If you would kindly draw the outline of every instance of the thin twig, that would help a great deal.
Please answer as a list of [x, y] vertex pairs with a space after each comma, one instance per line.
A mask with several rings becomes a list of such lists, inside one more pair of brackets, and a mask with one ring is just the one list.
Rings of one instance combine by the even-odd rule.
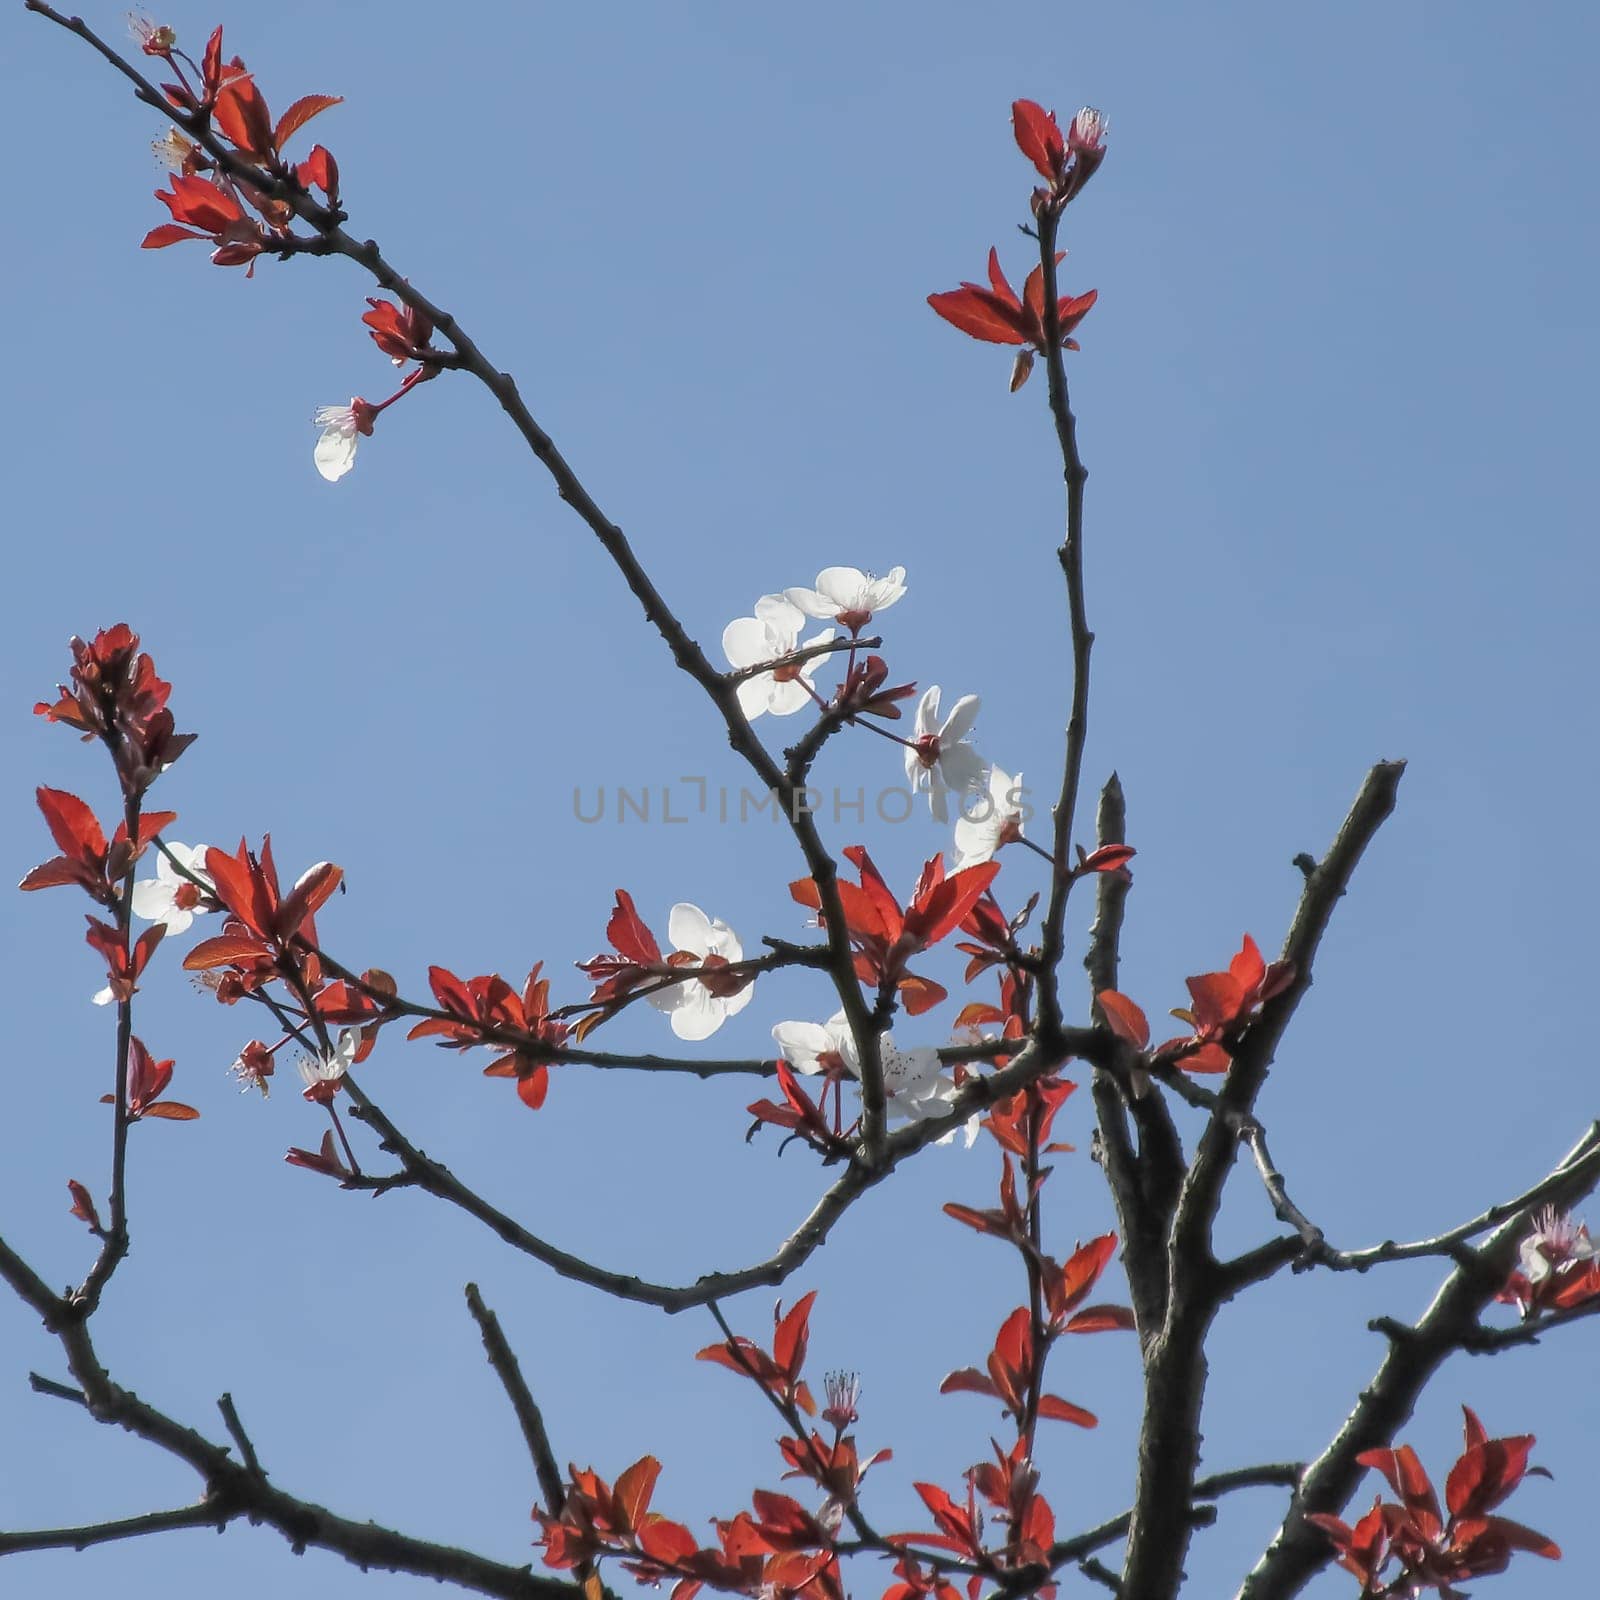
[[253, 1476], [264, 1478], [265, 1474], [253, 1445], [239, 1417], [231, 1392], [225, 1392], [217, 1402], [219, 1411], [229, 1434], [238, 1449], [244, 1466]]
[[559, 1518], [566, 1503], [564, 1481], [546, 1430], [541, 1412], [521, 1372], [520, 1366], [501, 1328], [496, 1314], [487, 1308], [475, 1282], [465, 1286], [465, 1296], [469, 1310], [478, 1326], [489, 1362], [499, 1379], [516, 1416], [538, 1480], [546, 1510], [552, 1518]]

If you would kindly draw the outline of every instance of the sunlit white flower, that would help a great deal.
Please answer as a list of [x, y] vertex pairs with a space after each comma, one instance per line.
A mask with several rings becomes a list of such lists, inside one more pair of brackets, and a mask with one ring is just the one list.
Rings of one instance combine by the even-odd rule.
[[997, 767], [990, 769], [987, 788], [961, 806], [955, 825], [954, 840], [957, 856], [954, 871], [989, 861], [1002, 846], [1022, 837], [1024, 791], [1021, 774], [1013, 778]]
[[305, 1084], [304, 1098], [324, 1104], [331, 1102], [353, 1059], [360, 1042], [359, 1030], [345, 1029], [340, 1032], [334, 1049], [323, 1056], [300, 1056], [295, 1064]]
[[[154, 878], [135, 882], [131, 901], [133, 914], [145, 921], [163, 923], [169, 935], [181, 934], [188, 929], [195, 915], [216, 908], [206, 903], [206, 892], [214, 886], [204, 869], [208, 845], [188, 846], [174, 842], [167, 845], [167, 851], [177, 863], [177, 868], [167, 854], [157, 853]], [[203, 890], [178, 872], [178, 867], [204, 883]]]
[[787, 599], [809, 616], [834, 620], [852, 633], [859, 633], [874, 614], [891, 606], [906, 593], [904, 566], [895, 566], [881, 579], [853, 567], [835, 566], [819, 572], [814, 590], [796, 586], [785, 591]]
[[818, 1074], [859, 1076], [858, 1052], [845, 1014], [841, 1009], [825, 1024], [797, 1021], [783, 1022], [773, 1027], [772, 1034], [784, 1058], [796, 1071], [806, 1074]]
[[729, 1016], [741, 1011], [753, 996], [753, 981], [745, 977], [721, 977], [718, 970], [743, 959], [742, 943], [728, 925], [719, 919], [713, 919], [692, 903], [677, 903], [669, 913], [668, 936], [677, 953], [692, 957], [704, 975], [649, 993], [652, 1004], [669, 1015], [674, 1034], [683, 1040], [696, 1041], [710, 1037]]
[[329, 482], [336, 482], [352, 469], [360, 436], [371, 434], [376, 413], [371, 405], [359, 397], [353, 397], [348, 406], [319, 406], [313, 417], [314, 424], [322, 429], [314, 450], [314, 462], [320, 475]]
[[984, 765], [977, 751], [966, 740], [980, 709], [980, 699], [973, 694], [959, 698], [946, 718], [940, 719], [940, 687], [934, 684], [925, 691], [917, 706], [913, 738], [905, 753], [905, 774], [913, 792], [927, 792], [932, 813], [941, 823], [949, 821], [948, 792], [963, 796], [980, 785]]
[[[735, 619], [724, 630], [722, 643], [729, 662], [737, 671], [757, 666], [834, 639], [834, 629], [826, 629], [801, 642], [798, 634], [805, 620], [803, 611], [780, 594], [769, 594], [756, 601], [754, 616]], [[742, 712], [751, 721], [765, 711], [780, 716], [798, 712], [811, 698], [810, 683], [824, 657], [817, 656], [742, 680], [735, 689]]]
[[1521, 1271], [1531, 1285], [1536, 1285], [1568, 1264], [1595, 1258], [1597, 1253], [1585, 1226], [1575, 1221], [1571, 1214], [1552, 1206], [1543, 1209], [1535, 1218], [1535, 1231], [1522, 1241], [1520, 1248]]
[[[891, 1032], [879, 1035], [878, 1052], [888, 1114], [916, 1121], [947, 1114], [957, 1089], [953, 1076], [944, 1072], [933, 1048], [919, 1047], [902, 1051], [895, 1044]], [[771, 1030], [786, 1061], [801, 1073], [860, 1078], [859, 1057], [844, 1011], [838, 1011], [824, 1024], [784, 1021]], [[969, 1148], [976, 1137], [979, 1119], [976, 1115], [963, 1127]], [[960, 1129], [953, 1129], [937, 1142], [950, 1143]]]

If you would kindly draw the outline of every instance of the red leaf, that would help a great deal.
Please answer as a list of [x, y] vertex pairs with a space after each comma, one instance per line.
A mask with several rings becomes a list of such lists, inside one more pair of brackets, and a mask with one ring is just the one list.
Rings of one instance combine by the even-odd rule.
[[1098, 1419], [1094, 1413], [1073, 1404], [1057, 1396], [1047, 1394], [1040, 1397], [1038, 1409], [1038, 1417], [1069, 1422], [1087, 1428], [1096, 1428]]
[[637, 912], [632, 898], [625, 890], [617, 889], [615, 907], [607, 926], [607, 937], [613, 948], [636, 965], [658, 965], [662, 959], [659, 946], [652, 932]]
[[1126, 1307], [1111, 1305], [1101, 1305], [1086, 1308], [1070, 1317], [1063, 1330], [1068, 1333], [1087, 1333], [1118, 1330], [1134, 1330], [1136, 1325], [1132, 1311]]
[[1100, 991], [1096, 998], [1107, 1024], [1118, 1036], [1138, 1050], [1147, 1049], [1150, 1038], [1149, 1023], [1143, 1011], [1136, 1003], [1114, 990]]
[[1098, 872], [1111, 871], [1120, 868], [1138, 852], [1127, 844], [1109, 844], [1099, 847], [1084, 858], [1080, 865], [1079, 872]]
[[517, 1093], [522, 1102], [531, 1109], [538, 1110], [544, 1102], [547, 1094], [549, 1074], [547, 1068], [541, 1065], [525, 1076], [519, 1075], [517, 1083]]
[[1053, 181], [1059, 176], [1059, 167], [1065, 148], [1065, 142], [1054, 116], [1032, 100], [1021, 99], [1013, 103], [1013, 131], [1018, 147], [1045, 179]]
[[342, 96], [310, 94], [297, 99], [280, 117], [273, 133], [273, 145], [280, 153], [292, 135], [318, 114], [342, 102]]
[[19, 890], [30, 891], [47, 887], [82, 884], [84, 870], [65, 856], [58, 856], [32, 869], [19, 883]]
[[947, 1375], [940, 1385], [940, 1393], [971, 1392], [995, 1398], [1003, 1398], [992, 1380], [984, 1373], [974, 1368], [956, 1370]]
[[160, 225], [148, 231], [141, 243], [142, 249], [156, 249], [163, 248], [184, 240], [204, 239], [210, 236], [182, 227], [174, 222]]
[[182, 1103], [158, 1100], [143, 1107], [139, 1117], [186, 1121], [197, 1119], [201, 1115], [197, 1109]]
[[338, 888], [343, 878], [342, 869], [332, 863], [319, 862], [303, 873], [279, 907], [277, 922], [280, 937], [285, 940], [292, 938], [306, 920], [314, 915]]
[[963, 285], [960, 289], [929, 295], [926, 302], [936, 313], [959, 330], [981, 341], [1007, 345], [1020, 345], [1026, 342], [1025, 335], [1017, 328], [1015, 315], [1007, 312], [993, 295], [988, 295], [974, 286]]
[[233, 964], [253, 963], [267, 953], [264, 945], [252, 938], [234, 935], [222, 935], [203, 941], [188, 952], [182, 962], [183, 970], [200, 971]]
[[87, 1188], [76, 1180], [68, 1180], [68, 1187], [74, 1203], [70, 1210], [70, 1214], [84, 1221], [97, 1233], [101, 1231], [101, 1224], [92, 1198]]
[[899, 980], [896, 988], [906, 1013], [912, 1016], [920, 1015], [942, 1003], [949, 993], [940, 985], [924, 977], [908, 973]]
[[42, 787], [36, 791], [37, 803], [60, 850], [67, 856], [82, 860], [91, 856], [104, 858], [107, 844], [103, 831], [92, 810], [82, 800], [68, 792]]
[[271, 153], [273, 136], [270, 112], [250, 75], [241, 75], [231, 79], [218, 93], [214, 108], [215, 123], [222, 134], [244, 154], [255, 160], [263, 160]]
[[647, 1510], [660, 1469], [660, 1462], [648, 1454], [625, 1470], [617, 1479], [614, 1489], [614, 1497], [624, 1530], [631, 1531], [638, 1527]]

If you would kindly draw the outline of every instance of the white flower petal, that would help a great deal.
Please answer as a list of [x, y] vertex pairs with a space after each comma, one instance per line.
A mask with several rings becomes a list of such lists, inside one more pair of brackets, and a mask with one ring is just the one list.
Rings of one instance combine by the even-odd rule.
[[950, 712], [939, 731], [942, 742], [952, 743], [963, 740], [974, 724], [981, 705], [980, 698], [975, 695], [968, 695], [960, 698]]
[[336, 423], [329, 423], [321, 434], [314, 449], [314, 461], [317, 471], [326, 481], [336, 482], [352, 469], [356, 453], [358, 437], [352, 427], [348, 433]]
[[713, 952], [713, 922], [699, 907], [691, 903], [679, 902], [670, 909], [668, 924], [668, 936], [675, 949], [703, 958]]

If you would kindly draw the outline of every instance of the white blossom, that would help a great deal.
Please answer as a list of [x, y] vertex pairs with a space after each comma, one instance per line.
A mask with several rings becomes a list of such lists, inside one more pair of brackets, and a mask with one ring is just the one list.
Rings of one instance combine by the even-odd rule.
[[941, 823], [949, 820], [947, 793], [963, 796], [979, 786], [985, 764], [966, 738], [976, 719], [981, 701], [973, 694], [958, 699], [947, 717], [940, 721], [940, 687], [934, 684], [925, 691], [916, 708], [914, 736], [905, 753], [905, 772], [912, 791], [928, 793], [931, 812]]
[[306, 1098], [322, 1098], [329, 1094], [330, 1086], [336, 1086], [350, 1067], [360, 1042], [360, 1032], [355, 1029], [344, 1029], [339, 1033], [336, 1044], [330, 1052], [318, 1056], [303, 1055], [297, 1059], [296, 1066], [306, 1086]]
[[361, 409], [372, 410], [364, 401], [353, 398], [348, 406], [320, 406], [313, 415], [313, 423], [322, 429], [314, 450], [314, 461], [317, 471], [326, 481], [336, 482], [353, 468], [360, 435], [371, 431], [371, 417], [362, 418]]
[[1011, 777], [997, 766], [990, 770], [986, 788], [981, 797], [962, 806], [957, 817], [954, 832], [957, 871], [989, 861], [1004, 844], [1022, 838], [1023, 800], [1024, 791], [1021, 774]]
[[819, 572], [814, 589], [795, 587], [785, 591], [788, 600], [807, 615], [817, 618], [834, 620], [852, 633], [859, 633], [874, 614], [893, 605], [906, 593], [904, 566], [895, 566], [881, 579], [854, 567], [834, 566]]
[[[769, 594], [756, 601], [754, 616], [735, 619], [724, 630], [722, 643], [729, 662], [737, 670], [759, 666], [811, 646], [832, 641], [835, 630], [826, 629], [801, 642], [798, 635], [804, 623], [804, 612], [782, 595]], [[824, 657], [818, 656], [744, 679], [737, 686], [736, 693], [743, 715], [752, 720], [766, 711], [781, 717], [799, 711], [811, 698], [809, 685]]]
[[[215, 908], [204, 904], [205, 892], [213, 888], [212, 881], [204, 869], [208, 845], [188, 846], [174, 842], [167, 845], [167, 851], [177, 864], [166, 854], [157, 854], [154, 878], [136, 881], [131, 902], [133, 914], [146, 921], [163, 923], [169, 936], [187, 931], [196, 913]], [[204, 883], [204, 889], [200, 889], [179, 873], [178, 866]]]
[[676, 951], [692, 957], [710, 973], [709, 982], [697, 977], [649, 993], [652, 1004], [669, 1015], [674, 1035], [688, 1041], [703, 1040], [716, 1032], [728, 1017], [742, 1010], [753, 997], [753, 982], [747, 980], [733, 992], [727, 992], [737, 980], [718, 980], [715, 969], [743, 960], [743, 945], [730, 927], [719, 919], [713, 919], [692, 903], [677, 903], [669, 913], [668, 936]]

